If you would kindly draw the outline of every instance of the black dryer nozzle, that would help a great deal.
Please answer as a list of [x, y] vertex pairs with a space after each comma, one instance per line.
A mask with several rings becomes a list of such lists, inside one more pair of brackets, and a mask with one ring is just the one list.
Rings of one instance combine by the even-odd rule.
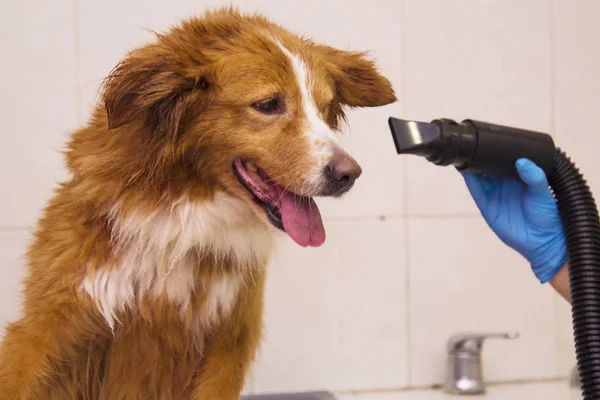
[[427, 155], [421, 153], [428, 153], [431, 151], [428, 148], [433, 142], [440, 139], [442, 133], [438, 126], [432, 124], [420, 122], [403, 120], [391, 117], [388, 121], [396, 149], [398, 154], [408, 154]]
[[471, 157], [475, 147], [475, 134], [469, 128], [448, 120], [436, 120], [430, 123], [403, 120], [391, 117], [388, 122], [396, 148], [397, 154], [410, 154], [422, 156], [437, 165], [453, 165], [458, 168], [464, 167]]
[[438, 119], [429, 123], [403, 120], [391, 117], [388, 121], [396, 149], [398, 154], [411, 154], [421, 156], [437, 165], [453, 165], [459, 170], [501, 177], [517, 177], [515, 162], [520, 158], [527, 158], [539, 165], [549, 176], [555, 164], [556, 149], [550, 135], [542, 133], [470, 120], [466, 120], [460, 123], [447, 119]]

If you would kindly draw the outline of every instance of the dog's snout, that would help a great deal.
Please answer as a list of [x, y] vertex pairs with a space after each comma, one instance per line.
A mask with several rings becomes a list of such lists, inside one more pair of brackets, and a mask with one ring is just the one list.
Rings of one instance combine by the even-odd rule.
[[331, 195], [341, 195], [350, 189], [362, 173], [362, 169], [358, 163], [350, 156], [346, 153], [338, 150], [325, 171], [328, 182], [329, 191]]

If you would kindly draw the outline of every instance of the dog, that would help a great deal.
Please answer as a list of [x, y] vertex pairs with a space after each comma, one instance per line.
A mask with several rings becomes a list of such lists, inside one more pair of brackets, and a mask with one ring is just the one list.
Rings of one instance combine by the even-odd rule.
[[394, 89], [365, 53], [339, 50], [298, 36], [258, 14], [243, 14], [232, 8], [213, 10], [180, 22], [148, 44], [130, 51], [110, 73], [102, 84], [100, 100], [86, 124], [72, 134], [64, 154], [71, 177], [59, 185], [43, 212], [27, 254], [28, 273], [24, 281], [23, 316], [8, 326], [0, 349], [0, 398], [9, 399], [167, 400], [171, 399], [238, 400], [261, 340], [265, 271], [278, 231], [303, 247], [323, 245], [326, 237], [321, 216], [313, 197], [344, 195], [361, 174], [361, 166], [340, 146], [339, 132], [347, 108], [382, 106], [396, 101]]

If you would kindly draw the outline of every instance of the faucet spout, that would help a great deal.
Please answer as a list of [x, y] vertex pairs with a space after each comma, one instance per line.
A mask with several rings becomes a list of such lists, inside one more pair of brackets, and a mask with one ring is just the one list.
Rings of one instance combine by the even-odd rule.
[[488, 339], [515, 339], [519, 337], [519, 332], [505, 332], [503, 333], [465, 333], [452, 336], [448, 341], [447, 349], [448, 351], [448, 362], [446, 379], [443, 385], [443, 390], [448, 393], [453, 394], [480, 394], [485, 393], [486, 387], [483, 378], [481, 358], [481, 352], [484, 341]]

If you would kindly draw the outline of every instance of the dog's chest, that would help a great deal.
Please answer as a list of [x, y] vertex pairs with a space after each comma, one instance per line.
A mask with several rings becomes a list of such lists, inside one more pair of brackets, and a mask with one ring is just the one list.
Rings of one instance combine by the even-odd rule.
[[214, 202], [192, 203], [182, 201], [167, 210], [158, 209], [149, 214], [136, 210], [123, 214], [118, 206], [110, 218], [113, 223], [113, 237], [117, 254], [110, 264], [97, 267], [86, 274], [82, 288], [95, 302], [111, 329], [115, 328], [120, 313], [131, 309], [148, 299], [164, 297], [185, 318], [193, 318], [198, 325], [205, 328], [229, 314], [236, 301], [245, 274], [267, 258], [273, 243], [272, 236], [262, 225], [257, 225], [251, 212], [240, 206], [239, 201], [220, 195]]
[[[168, 400], [191, 399], [197, 373], [203, 362], [211, 339], [203, 330], [191, 331], [188, 325], [174, 308], [160, 299], [153, 304], [146, 300], [138, 312], [128, 311], [120, 315], [121, 323], [116, 325], [111, 335], [105, 336], [103, 340], [93, 340], [75, 356], [74, 360], [65, 365], [63, 379], [53, 385], [55, 392], [47, 398], [71, 398], [70, 393], [79, 393], [84, 398], [103, 400], [121, 399]], [[68, 387], [68, 395], [59, 390], [59, 382]], [[72, 377], [65, 380], [64, 376]]]
[[[61, 388], [56, 385], [51, 398], [67, 398], [66, 391], [88, 394], [89, 398], [100, 399], [185, 399], [190, 398], [195, 378], [213, 340], [219, 336], [221, 327], [232, 318], [232, 312], [243, 295], [244, 282], [238, 274], [230, 272], [197, 273], [197, 264], [179, 264], [171, 273], [164, 276], [160, 287], [150, 286], [143, 297], [134, 289], [132, 302], [120, 311], [112, 311], [115, 320], [110, 334], [92, 341], [78, 352], [65, 373], [73, 378], [64, 382], [69, 387]], [[105, 284], [104, 296], [109, 296], [118, 291], [121, 277], [116, 271], [96, 278]], [[114, 303], [114, 299], [100, 297], [105, 309]], [[195, 265], [193, 274], [185, 269]], [[192, 281], [188, 280], [191, 275], [196, 278]]]

